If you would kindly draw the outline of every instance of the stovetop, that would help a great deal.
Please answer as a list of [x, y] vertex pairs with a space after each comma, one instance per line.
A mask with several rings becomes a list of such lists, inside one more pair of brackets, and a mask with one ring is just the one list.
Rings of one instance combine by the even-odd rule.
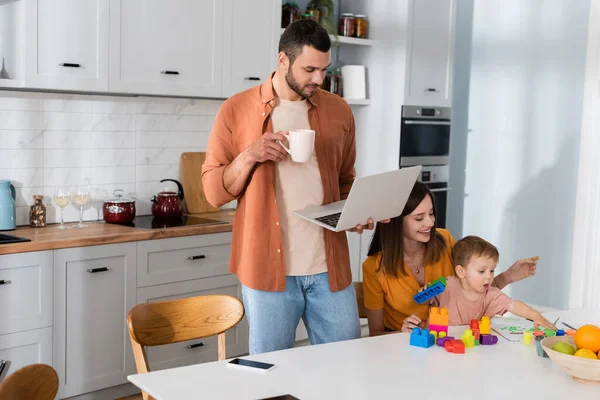
[[0, 234], [0, 244], [18, 243], [21, 242], [30, 242], [31, 240], [29, 239], [15, 236], [3, 234]]
[[160, 229], [167, 228], [191, 226], [212, 225], [227, 224], [227, 221], [216, 220], [212, 219], [198, 217], [186, 216], [175, 218], [157, 218], [153, 216], [137, 216], [130, 226], [143, 229]]

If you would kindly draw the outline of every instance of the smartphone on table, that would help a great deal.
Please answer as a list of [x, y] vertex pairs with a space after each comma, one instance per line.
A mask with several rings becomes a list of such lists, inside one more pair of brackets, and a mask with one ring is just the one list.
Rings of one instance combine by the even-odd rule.
[[236, 368], [247, 370], [253, 370], [257, 372], [265, 373], [271, 370], [275, 367], [274, 364], [265, 363], [261, 362], [244, 359], [239, 358], [235, 358], [226, 364], [231, 367]]

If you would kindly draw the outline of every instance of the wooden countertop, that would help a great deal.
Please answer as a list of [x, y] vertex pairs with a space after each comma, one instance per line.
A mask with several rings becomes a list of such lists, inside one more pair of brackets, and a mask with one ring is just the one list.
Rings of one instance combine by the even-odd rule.
[[[234, 210], [226, 210], [219, 212], [192, 215], [222, 221], [227, 221], [227, 224], [222, 224], [179, 227], [149, 230], [126, 226], [106, 223], [99, 221], [86, 221], [87, 228], [74, 228], [63, 230], [55, 229], [59, 224], [52, 224], [43, 228], [19, 227], [15, 230], [1, 232], [6, 234], [31, 239], [31, 242], [25, 242], [6, 244], [0, 244], [0, 255], [67, 248], [138, 241], [199, 235], [232, 231], [233, 218], [235, 214]], [[67, 223], [69, 227], [77, 223]]]

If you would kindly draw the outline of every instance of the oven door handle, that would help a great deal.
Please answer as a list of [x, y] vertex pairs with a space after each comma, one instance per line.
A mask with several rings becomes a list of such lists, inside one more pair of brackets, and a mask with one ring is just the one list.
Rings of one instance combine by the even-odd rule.
[[448, 188], [438, 188], [434, 189], [430, 189], [430, 192], [434, 193], [439, 192], [446, 192], [450, 189]]
[[435, 125], [450, 126], [452, 122], [440, 121], [427, 121], [411, 120], [407, 120], [403, 122], [408, 125]]

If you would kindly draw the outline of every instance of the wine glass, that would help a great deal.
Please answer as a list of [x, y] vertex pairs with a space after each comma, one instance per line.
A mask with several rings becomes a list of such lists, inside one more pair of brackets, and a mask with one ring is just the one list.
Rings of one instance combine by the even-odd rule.
[[71, 196], [70, 189], [65, 186], [60, 186], [55, 189], [53, 198], [55, 203], [61, 208], [61, 219], [60, 224], [56, 229], [65, 229], [69, 228], [64, 224], [64, 208], [69, 204], [71, 200]]
[[78, 228], [84, 228], [89, 226], [83, 223], [83, 206], [88, 203], [89, 199], [89, 189], [86, 185], [82, 185], [76, 187], [73, 192], [73, 201], [75, 205], [79, 206], [80, 210], [80, 218], [79, 223], [75, 226]]

